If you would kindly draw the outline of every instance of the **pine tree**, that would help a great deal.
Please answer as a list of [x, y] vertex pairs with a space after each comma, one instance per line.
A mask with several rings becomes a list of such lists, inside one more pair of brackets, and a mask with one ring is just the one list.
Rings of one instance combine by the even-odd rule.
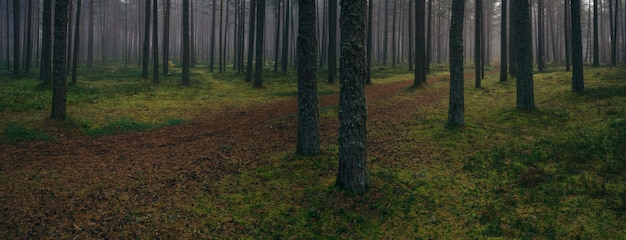
[[463, 54], [464, 50], [463, 41], [463, 24], [465, 5], [464, 0], [453, 0], [452, 5], [452, 12], [449, 41], [450, 55], [450, 92], [448, 118], [446, 125], [450, 127], [463, 126], [464, 124], [464, 83]]
[[516, 36], [517, 62], [517, 104], [516, 102], [517, 108], [525, 110], [531, 110], [535, 108], [534, 96], [533, 75], [532, 47], [531, 26], [529, 4], [529, 0], [515, 0], [515, 27], [517, 32]]
[[51, 119], [64, 120], [67, 118], [66, 109], [66, 70], [67, 32], [67, 23], [68, 19], [67, 15], [68, 9], [68, 0], [56, 0], [54, 12], [55, 12], [54, 23], [54, 37], [53, 70], [53, 87]]
[[580, 10], [581, 12], [580, 0], [571, 0], [571, 8], [572, 28], [572, 65], [573, 69], [572, 80], [572, 92], [584, 92], [584, 80], [582, 54], [582, 40], [581, 19]]

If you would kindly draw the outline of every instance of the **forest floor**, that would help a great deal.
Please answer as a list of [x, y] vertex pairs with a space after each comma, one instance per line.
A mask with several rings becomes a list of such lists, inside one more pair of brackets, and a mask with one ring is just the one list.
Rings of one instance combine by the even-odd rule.
[[[460, 190], [469, 186], [480, 188], [481, 181], [462, 180], [473, 175], [465, 172], [467, 157], [454, 156], [449, 150], [455, 145], [424, 147], [431, 143], [412, 141], [416, 124], [444, 137], [472, 131], [482, 125], [471, 124], [464, 130], [444, 130], [441, 120], [432, 120], [423, 109], [446, 109], [448, 96], [447, 77], [430, 77], [428, 86], [411, 90], [411, 80], [366, 86], [370, 167], [373, 174], [373, 188], [363, 196], [347, 195], [333, 188], [337, 149], [337, 94], [320, 96], [320, 127], [323, 152], [318, 157], [306, 158], [294, 155], [297, 127], [297, 98], [293, 96], [278, 100], [208, 113], [184, 124], [143, 131], [101, 136], [74, 136], [53, 141], [30, 141], [0, 144], [0, 239], [58, 238], [63, 239], [116, 238], [267, 238], [404, 237], [448, 238], [467, 237], [475, 235], [521, 237], [514, 231], [535, 231], [541, 236], [549, 236], [543, 224], [531, 225], [531, 230], [525, 229], [501, 217], [506, 214], [499, 202], [486, 200]], [[514, 184], [533, 186], [558, 175], [534, 164], [519, 175], [530, 175], [528, 184], [523, 178]], [[624, 225], [624, 202], [618, 197], [625, 192], [623, 186], [613, 190], [618, 196], [608, 233], [620, 232], [619, 228]], [[462, 206], [453, 206], [451, 213], [441, 213], [444, 204], [453, 198], [460, 198], [452, 202], [474, 200], [485, 203], [474, 206], [475, 213]], [[521, 215], [530, 218], [542, 210], [535, 205]], [[485, 186], [491, 190], [513, 195], [516, 190], [503, 186], [499, 189]], [[453, 141], [473, 142], [478, 140], [466, 135], [453, 137]], [[488, 89], [469, 94], [490, 94]], [[572, 236], [557, 230], [555, 236]], [[447, 177], [461, 179], [435, 182]], [[558, 224], [549, 222], [548, 227], [558, 228]], [[619, 117], [623, 115], [623, 108], [617, 108]], [[469, 156], [477, 156], [477, 150], [472, 150]], [[551, 117], [546, 113], [540, 113], [539, 117]], [[574, 234], [588, 235], [582, 230]], [[502, 215], [489, 215], [491, 211]], [[461, 158], [457, 163], [450, 161]]]

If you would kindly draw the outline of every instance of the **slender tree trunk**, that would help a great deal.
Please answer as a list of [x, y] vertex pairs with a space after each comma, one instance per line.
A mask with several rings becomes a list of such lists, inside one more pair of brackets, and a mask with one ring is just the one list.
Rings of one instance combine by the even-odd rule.
[[544, 51], [545, 46], [544, 25], [545, 27], [544, 20], [544, 13], [543, 0], [537, 0], [537, 6], [538, 10], [537, 17], [537, 23], [538, 27], [537, 29], [538, 33], [537, 46], [537, 57], [536, 55], [538, 68], [539, 71], [543, 71], [545, 68], [545, 49]]
[[13, 3], [13, 27], [14, 35], [13, 33], [14, 41], [13, 49], [14, 51], [14, 75], [16, 76], [20, 76], [21, 74], [21, 70], [20, 65], [21, 67], [20, 58], [20, 39], [19, 35], [20, 29], [20, 12], [19, 8], [20, 2], [19, 0], [14, 0]]
[[425, 26], [424, 22], [425, 12], [425, 0], [416, 0], [416, 22], [415, 49], [415, 61], [414, 82], [413, 87], [417, 87], [421, 86], [426, 83], [425, 60]]
[[166, 75], [170, 75], [169, 68], [169, 41], [170, 13], [170, 4], [171, 6], [170, 0], [164, 0], [163, 4], [164, 8], [163, 29], [163, 51], [162, 55], [163, 55], [162, 59], [163, 63], [163, 73]]
[[40, 78], [44, 83], [46, 85], [52, 85], [52, 19], [52, 1], [43, 1], [43, 17], [42, 22], [43, 26], [42, 31], [42, 45], [40, 74]]
[[72, 42], [72, 38], [71, 33], [72, 33], [73, 13], [73, 0], [68, 0], [68, 18], [67, 31], [68, 36], [67, 41], [67, 48], [66, 52], [67, 56], [66, 73], [70, 72], [71, 68], [72, 56], [72, 46], [73, 46]]
[[474, 53], [475, 75], [475, 88], [481, 88], [481, 67], [482, 69], [481, 63], [482, 55], [481, 57], [482, 50], [481, 45], [482, 41], [481, 34], [482, 25], [481, 21], [482, 7], [482, 0], [475, 0], [475, 10], [474, 21], [475, 25], [474, 32]]
[[246, 76], [246, 82], [251, 82], [252, 80], [253, 72], [253, 64], [255, 36], [256, 10], [256, 4], [257, 0], [250, 0], [250, 11], [249, 22], [248, 45], [247, 67]]
[[182, 24], [182, 42], [183, 46], [182, 53], [182, 86], [190, 86], [190, 34], [189, 30], [190, 26], [190, 13], [189, 15], [190, 7], [189, 0], [183, 0]]
[[365, 0], [342, 0], [341, 5], [341, 14], [340, 21], [341, 37], [340, 78], [341, 82], [339, 108], [339, 167], [336, 181], [336, 185], [343, 189], [359, 193], [365, 192], [370, 184], [370, 179], [367, 164], [366, 120], [367, 114], [364, 87], [366, 68], [364, 43], [365, 39]]
[[381, 31], [383, 35], [383, 65], [387, 65], [388, 36], [388, 28], [389, 30], [388, 23], [389, 1], [390, 0], [385, 0], [384, 24], [384, 28], [383, 31]]
[[502, 7], [501, 14], [501, 54], [500, 77], [500, 82], [506, 82], [508, 78], [508, 71], [507, 40], [507, 4], [508, 0], [502, 0], [501, 7]]
[[[194, 6], [194, 0], [190, 0], [190, 53], [190, 68], [194, 68], [196, 63], [196, 52], [195, 45], [196, 41], [195, 30], [194, 23], [195, 25], [195, 11], [197, 10]], [[227, 10], [228, 8], [228, 0], [227, 1]], [[226, 22], [228, 22], [228, 18], [227, 17]], [[226, 34], [227, 32], [227, 27], [225, 32]], [[224, 69], [225, 71], [225, 67], [224, 65]], [[226, 49], [225, 46], [224, 49]], [[227, 12], [228, 14], [228, 9]], [[224, 62], [225, 64], [225, 59]]]
[[[599, 31], [598, 24], [598, 0], [594, 0], [593, 21], [594, 28], [593, 33], [593, 66], [595, 67], [599, 67], [599, 56], [598, 29]], [[572, 21], [574, 21], [574, 16], [572, 15]], [[574, 11], [572, 8], [572, 14], [573, 12]], [[574, 2], [571, 3], [574, 4]], [[574, 6], [571, 7], [574, 8]], [[576, 0], [571, 0], [574, 1]]]
[[515, 25], [517, 33], [516, 36], [517, 62], [518, 66], [517, 73], [517, 108], [524, 110], [531, 110], [535, 108], [534, 96], [533, 75], [532, 46], [531, 24], [530, 17], [529, 0], [516, 0], [515, 9]]
[[9, 1], [11, 0], [7, 0], [6, 7], [6, 55], [7, 69], [7, 73], [10, 73], [11, 66], [10, 65], [10, 41], [9, 37], [10, 33], [10, 20], [9, 16], [10, 14], [9, 5]]
[[584, 74], [582, 56], [582, 46], [581, 13], [581, 5], [580, 0], [571, 0], [572, 36], [572, 65], [573, 69], [572, 80], [572, 92], [584, 92]]
[[[226, 0], [226, 15], [224, 23], [225, 24], [224, 35], [224, 44], [222, 48], [222, 56], [220, 66], [220, 72], [225, 72], [226, 70], [227, 52], [228, 38], [229, 18], [230, 14], [229, 9], [229, 0]], [[194, 53], [193, 48], [193, 44], [190, 45], [192, 45], [191, 54], [191, 63], [192, 67], [194, 62], [193, 57]], [[191, 23], [192, 21], [190, 32], [191, 30], [192, 36], [191, 38], [193, 42], [193, 16]], [[193, 15], [193, 6], [191, 11], [192, 17]]]
[[408, 60], [409, 68], [408, 66], [409, 71], [414, 71], [413, 65], [414, 55], [415, 57], [414, 44], [414, 29], [413, 25], [414, 21], [413, 10], [413, 1], [415, 0], [408, 0], [409, 5], [408, 8], [408, 39]]
[[158, 46], [159, 48], [158, 41], [158, 0], [153, 0], [153, 20], [152, 27], [153, 25], [152, 34], [152, 45], [153, 55], [152, 53], [153, 61], [153, 80], [151, 80], [155, 83], [159, 83], [159, 65]]
[[51, 119], [64, 120], [67, 118], [66, 109], [66, 73], [67, 27], [67, 22], [68, 0], [56, 0], [54, 12], [55, 12], [54, 23], [54, 44], [53, 67], [53, 87]]
[[369, 0], [368, 3], [368, 14], [367, 25], [368, 23], [367, 31], [368, 29], [367, 36], [367, 61], [366, 80], [366, 84], [370, 84], [372, 83], [371, 78], [371, 70], [373, 59], [373, 5], [373, 0]]
[[215, 42], [216, 36], [215, 38], [216, 32], [216, 12], [217, 4], [216, 0], [213, 0], [212, 3], [213, 3], [212, 8], [212, 14], [211, 35], [211, 39], [209, 65], [209, 71], [212, 72], [214, 71], [215, 48]]
[[77, 83], [77, 75], [78, 61], [80, 45], [80, 19], [82, 0], [77, 0], [76, 9], [77, 7], [76, 14], [75, 30], [74, 43], [73, 57], [72, 59], [73, 63], [72, 70], [72, 78], [71, 83], [74, 85], [78, 84]]
[[262, 81], [263, 65], [263, 53], [264, 49], [263, 45], [264, 35], [265, 6], [265, 0], [258, 0], [257, 12], [256, 29], [256, 50], [255, 73], [253, 86], [257, 88], [261, 88], [263, 86]]
[[571, 47], [571, 40], [570, 42], [571, 36], [571, 22], [570, 11], [571, 13], [570, 2], [572, 0], [564, 0], [565, 16], [565, 27], [564, 25], [565, 33], [565, 49], [566, 67], [566, 71], [570, 71]]
[[[618, 7], [619, 1], [615, 0], [615, 2], [610, 10], [612, 12], [614, 11], [613, 18], [612, 24], [611, 27], [611, 64], [612, 66], [616, 66], [617, 62], [617, 33], [619, 24], [618, 23]], [[609, 0], [610, 4], [613, 0]]]
[[430, 67], [432, 60], [432, 50], [433, 46], [432, 41], [432, 4], [433, 0], [428, 0], [428, 18], [427, 22], [426, 43], [426, 73], [430, 73]]
[[396, 34], [397, 36], [396, 26], [397, 4], [397, 0], [393, 0], [392, 20], [391, 37], [391, 53], [392, 67], [395, 67], [396, 65], [397, 52], [396, 49]]
[[329, 30], [328, 49], [328, 83], [333, 83], [336, 73], [337, 59], [337, 50], [336, 52], [337, 44], [337, 0], [329, 0], [329, 17], [328, 26]]
[[463, 54], [464, 50], [463, 35], [463, 26], [465, 2], [462, 0], [452, 0], [452, 14], [449, 40], [450, 56], [450, 91], [448, 117], [446, 125], [450, 127], [463, 126], [464, 124], [464, 75], [463, 62], [464, 58]]
[[288, 58], [289, 46], [289, 33], [290, 19], [289, 17], [291, 13], [291, 8], [290, 4], [291, 0], [284, 0], [286, 1], [285, 5], [284, 23], [283, 36], [282, 59], [281, 64], [281, 69], [283, 73], [287, 73]]
[[511, 3], [509, 7], [509, 72], [512, 77], [517, 77], [517, 70], [518, 66], [517, 57], [517, 44], [516, 44], [518, 32], [517, 31], [518, 29], [516, 25], [516, 12], [517, 10], [515, 6], [515, 0], [511, 0]]
[[317, 155], [320, 151], [319, 128], [319, 118], [317, 88], [317, 51], [316, 22], [316, 11], [315, 0], [299, 0], [299, 18], [298, 41], [297, 45], [298, 51], [298, 128], [297, 148], [296, 151], [300, 155], [311, 156]]
[[151, 20], [150, 22], [151, 1], [153, 0], [145, 0], [145, 12], [144, 35], [143, 50], [142, 73], [142, 78], [148, 78], [149, 72], [149, 62], [150, 30], [150, 26]]
[[33, 10], [32, 9], [32, 0], [28, 0], [27, 11], [26, 15], [27, 17], [26, 34], [26, 38], [24, 62], [24, 74], [28, 74], [30, 70], [31, 66], [32, 58], [32, 20], [33, 16], [32, 15]]
[[[96, 0], [91, 0], [89, 10], [89, 20], [88, 41], [88, 61], [88, 67], [92, 67], [93, 65], [93, 55], [94, 35], [94, 5]], [[48, 1], [44, 1], [44, 3], [46, 2]]]

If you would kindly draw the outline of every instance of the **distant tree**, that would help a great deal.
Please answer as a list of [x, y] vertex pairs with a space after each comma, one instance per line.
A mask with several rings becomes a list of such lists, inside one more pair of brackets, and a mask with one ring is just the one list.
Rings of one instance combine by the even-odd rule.
[[584, 81], [582, 53], [582, 46], [581, 13], [581, 6], [580, 0], [571, 0], [571, 4], [572, 42], [572, 65], [573, 69], [572, 80], [572, 92], [584, 92]]
[[[593, 3], [594, 7], [593, 14], [593, 24], [594, 28], [593, 33], [593, 66], [595, 67], [599, 67], [599, 50], [598, 29], [599, 31], [598, 22], [598, 0], [594, 0]], [[574, 17], [572, 14], [572, 22], [574, 21]], [[572, 9], [572, 13], [574, 13], [574, 9]], [[572, 1], [572, 5], [574, 4]], [[571, 7], [574, 8], [574, 6]], [[574, 51], [574, 49], [571, 50]], [[574, 1], [576, 0], [571, 0]], [[573, 32], [571, 33], [574, 34]]]
[[328, 83], [333, 83], [336, 73], [337, 59], [337, 51], [336, 53], [337, 44], [337, 0], [329, 0], [329, 17], [328, 26], [329, 30], [328, 49], [328, 63], [329, 61], [328, 70]]
[[40, 79], [47, 85], [52, 85], [52, 20], [52, 1], [43, 1], [43, 17], [42, 22], [43, 26], [42, 29], [42, 45], [40, 75]]
[[13, 37], [14, 43], [13, 47], [14, 53], [14, 75], [16, 76], [20, 76], [21, 72], [21, 68], [19, 67], [21, 66], [20, 59], [20, 39], [19, 35], [20, 29], [20, 8], [19, 10], [20, 1], [18, 0], [14, 0], [13, 3], [13, 26], [14, 32]]
[[33, 9], [32, 4], [32, 0], [28, 0], [27, 10], [27, 14], [24, 14], [27, 16], [26, 35], [25, 41], [26, 41], [25, 47], [24, 66], [24, 73], [27, 74], [29, 73], [31, 67], [32, 57], [32, 52], [33, 48], [32, 43], [32, 31], [33, 33], [32, 26], [32, 21], [33, 17], [32, 15]]
[[298, 129], [297, 147], [296, 152], [301, 155], [310, 156], [317, 155], [320, 151], [319, 128], [319, 119], [317, 89], [317, 62], [316, 11], [315, 0], [299, 0], [299, 25], [297, 42], [298, 54]]
[[[93, 63], [93, 56], [94, 36], [94, 4], [96, 0], [91, 0], [89, 10], [89, 22], [88, 39], [88, 43], [87, 56], [88, 54], [87, 61], [88, 67], [92, 67]], [[44, 1], [44, 5], [45, 3], [46, 2], [52, 2], [50, 1]]]
[[537, 2], [537, 55], [536, 53], [538, 69], [539, 71], [543, 71], [545, 68], [545, 49], [544, 24], [544, 11], [543, 0], [536, 0]]
[[64, 120], [67, 118], [66, 109], [66, 71], [67, 29], [67, 24], [68, 0], [56, 0], [54, 12], [55, 12], [54, 23], [54, 42], [53, 65], [53, 85], [52, 104], [51, 119]]
[[500, 82], [506, 82], [508, 77], [508, 65], [507, 58], [508, 60], [507, 51], [507, 1], [509, 0], [502, 0], [501, 7], [501, 54], [500, 77]]
[[515, 17], [516, 19], [516, 13], [515, 0], [511, 0], [511, 4], [509, 6], [509, 42], [508, 46], [509, 50], [509, 72], [512, 77], [517, 77], [517, 66], [518, 68], [517, 59], [517, 52], [516, 48], [517, 46], [516, 42], [518, 33], [517, 32], [516, 22]]
[[[216, 0], [212, 0], [212, 14], [211, 35], [210, 56], [209, 71], [212, 72], [214, 71], [215, 45], [215, 39], [216, 23]], [[251, 0], [251, 2], [253, 1], [255, 0]]]
[[570, 4], [571, 0], [564, 0], [564, 6], [565, 12], [564, 10], [565, 15], [564, 24], [565, 38], [564, 36], [565, 42], [565, 47], [566, 67], [566, 71], [570, 71], [571, 51], [571, 19], [570, 15], [571, 13], [571, 9]]
[[464, 75], [463, 62], [464, 58], [463, 54], [464, 50], [463, 37], [463, 23], [465, 7], [464, 0], [453, 0], [452, 5], [452, 13], [450, 25], [449, 47], [450, 49], [450, 92], [448, 118], [446, 125], [450, 127], [463, 126], [464, 124]]
[[152, 27], [153, 25], [152, 34], [152, 45], [153, 55], [152, 53], [153, 61], [153, 77], [152, 81], [155, 83], [159, 83], [159, 65], [158, 46], [159, 48], [158, 41], [158, 5], [157, 0], [153, 0], [153, 20]]
[[481, 88], [481, 83], [482, 55], [481, 57], [482, 51], [482, 43], [483, 39], [481, 38], [482, 24], [481, 20], [482, 8], [482, 0], [475, 0], [475, 8], [474, 21], [475, 25], [474, 32], [474, 53], [475, 75], [475, 88]]
[[517, 108], [525, 110], [531, 110], [535, 108], [534, 96], [533, 75], [532, 44], [530, 15], [529, 0], [515, 0], [515, 27], [517, 32], [516, 36], [517, 62], [518, 67], [517, 68]]
[[183, 0], [182, 27], [182, 39], [183, 43], [182, 56], [182, 69], [183, 67], [182, 76], [182, 85], [186, 86], [190, 85], [190, 34], [189, 30], [190, 26], [190, 7], [189, 0]]
[[263, 62], [263, 54], [264, 46], [263, 48], [264, 32], [265, 5], [265, 0], [257, 0], [258, 2], [257, 8], [256, 31], [256, 51], [255, 70], [253, 86], [257, 88], [261, 88], [263, 86], [262, 82]]
[[255, 30], [256, 10], [256, 4], [257, 0], [250, 0], [250, 9], [249, 24], [248, 47], [247, 65], [246, 78], [246, 82], [251, 82], [252, 80], [253, 72], [252, 74], [253, 68], [253, 61], [254, 47], [255, 33], [254, 28]]
[[77, 80], [78, 72], [77, 74], [79, 52], [80, 44], [80, 24], [81, 10], [82, 0], [77, 0], [77, 5], [75, 25], [74, 32], [75, 30], [74, 41], [74, 46], [72, 62], [73, 62], [72, 71], [72, 78], [71, 83], [75, 85], [77, 84]]
[[365, 0], [341, 0], [341, 7], [340, 25], [341, 33], [340, 80], [339, 121], [339, 166], [336, 183], [339, 188], [360, 193], [364, 193], [370, 184], [370, 179], [367, 164], [366, 120], [367, 116], [366, 101], [364, 91], [364, 85], [366, 74], [365, 43]]
[[151, 2], [153, 0], [146, 0], [145, 5], [145, 11], [144, 34], [143, 51], [142, 72], [142, 78], [148, 78], [149, 72], [149, 60], [150, 32], [150, 28], [151, 20], [150, 22]]
[[166, 76], [170, 74], [169, 69], [169, 38], [170, 16], [170, 8], [171, 4], [170, 0], [163, 0], [164, 15], [163, 18], [163, 51], [162, 55], [163, 65], [163, 72]]

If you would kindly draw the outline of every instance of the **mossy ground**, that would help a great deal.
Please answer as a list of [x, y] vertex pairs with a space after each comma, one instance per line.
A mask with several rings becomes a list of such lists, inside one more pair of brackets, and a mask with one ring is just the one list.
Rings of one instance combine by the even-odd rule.
[[[447, 109], [447, 81], [437, 81], [418, 89], [401, 89], [391, 96], [368, 98], [371, 189], [364, 195], [354, 195], [334, 188], [337, 161], [336, 132], [336, 105], [322, 107], [322, 153], [315, 157], [301, 157], [288, 150], [265, 149], [256, 153], [262, 161], [257, 166], [246, 157], [236, 161], [253, 166], [231, 171], [232, 166], [207, 165], [208, 175], [182, 175], [149, 169], [150, 163], [138, 163], [118, 171], [132, 171], [132, 177], [125, 187], [110, 186], [99, 177], [74, 190], [73, 197], [90, 199], [102, 217], [115, 213], [124, 217], [107, 219], [94, 218], [88, 223], [77, 221], [74, 229], [61, 232], [59, 236], [97, 237], [106, 232], [143, 238], [169, 237], [330, 239], [341, 238], [370, 239], [476, 239], [495, 238], [544, 239], [626, 239], [624, 216], [626, 206], [626, 68], [586, 68], [586, 93], [578, 94], [570, 92], [570, 74], [561, 70], [535, 74], [536, 111], [515, 110], [515, 81], [499, 83], [497, 74], [487, 76], [481, 89], [475, 89], [468, 78], [465, 93], [465, 128], [445, 128]], [[274, 79], [262, 90], [252, 89], [233, 74], [231, 78], [194, 72], [191, 88], [179, 87], [175, 76], [155, 85], [146, 80], [110, 79], [93, 80], [95, 94], [86, 94], [81, 99], [91, 99], [93, 103], [75, 101], [69, 112], [75, 122], [65, 128], [98, 129], [104, 126], [134, 122], [159, 125], [171, 119], [186, 121], [202, 118], [204, 111], [216, 111], [219, 103], [232, 110], [294, 97], [295, 81]], [[72, 181], [62, 171], [22, 168], [8, 173], [3, 166], [0, 176], [1, 191], [28, 189], [50, 197], [63, 191], [41, 187], [40, 183]], [[3, 128], [40, 128], [39, 123], [47, 110], [34, 107], [3, 108], [2, 114], [11, 118]], [[215, 146], [219, 155], [199, 158], [194, 163], [210, 162], [214, 157], [228, 163], [240, 150], [235, 139], [222, 142]], [[26, 237], [22, 228], [13, 226], [14, 219], [5, 210], [0, 219], [0, 237]], [[291, 118], [275, 120], [270, 131], [289, 130]], [[320, 93], [336, 94], [338, 85], [320, 84]], [[178, 158], [182, 169], [196, 167], [187, 164], [194, 154], [189, 152], [189, 157]], [[202, 187], [166, 188], [184, 185], [190, 177]], [[410, 80], [412, 75], [399, 75], [389, 81]], [[23, 90], [27, 95], [39, 88], [36, 83]], [[36, 203], [43, 212], [53, 200]], [[158, 202], [147, 197], [159, 196], [160, 191], [166, 192]], [[80, 209], [70, 211], [73, 218], [79, 219]], [[121, 91], [115, 81], [120, 81], [129, 90]], [[129, 205], [131, 200], [149, 203], [144, 205]], [[22, 175], [32, 176], [29, 181], [18, 181]], [[52, 215], [61, 218], [70, 213], [60, 212]], [[384, 82], [369, 88], [385, 87]], [[86, 214], [99, 215], [86, 209]], [[106, 81], [113, 86], [108, 91]], [[41, 132], [55, 134], [43, 128]], [[20, 80], [13, 84], [27, 84]], [[168, 199], [176, 202], [164, 203]]]

